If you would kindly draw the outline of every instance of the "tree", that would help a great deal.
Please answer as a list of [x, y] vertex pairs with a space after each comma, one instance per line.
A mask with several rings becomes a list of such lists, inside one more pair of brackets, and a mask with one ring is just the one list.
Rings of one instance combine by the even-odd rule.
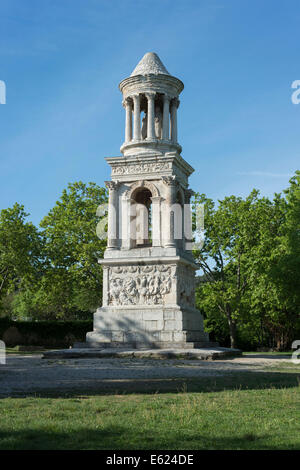
[[300, 173], [298, 170], [295, 175], [290, 181], [290, 186], [283, 193], [283, 197], [277, 196], [276, 204], [281, 206], [282, 222], [278, 238], [273, 238], [269, 259], [265, 262], [266, 282], [264, 301], [264, 305], [269, 307], [266, 316], [266, 321], [268, 321], [269, 327], [273, 332], [275, 341], [278, 349], [284, 349], [290, 347], [293, 339], [297, 339], [300, 332], [300, 232]]
[[107, 191], [94, 183], [85, 184], [81, 182], [68, 184], [68, 188], [64, 190], [60, 199], [49, 213], [41, 222], [42, 234], [45, 240], [45, 248], [47, 268], [35, 294], [35, 302], [43, 306], [43, 316], [50, 318], [78, 318], [79, 314], [83, 315], [97, 307], [101, 301], [102, 293], [102, 270], [97, 260], [102, 257], [106, 244], [106, 240], [99, 240], [96, 234], [96, 228], [99, 218], [96, 214], [97, 207], [107, 202]]
[[278, 282], [277, 285], [280, 289], [280, 294], [288, 301], [291, 308], [296, 308], [300, 314], [300, 225], [300, 171], [296, 171], [295, 176], [290, 179], [290, 186], [284, 191], [286, 207], [286, 218], [283, 230], [283, 234], [280, 260], [278, 264], [278, 269], [273, 273]]
[[248, 320], [250, 307], [249, 302], [249, 290], [257, 273], [257, 268], [260, 262], [259, 249], [262, 240], [266, 235], [265, 225], [270, 223], [274, 233], [278, 230], [276, 215], [272, 202], [265, 198], [259, 198], [258, 190], [253, 190], [249, 196], [244, 200], [240, 197], [230, 196], [219, 202], [218, 207], [204, 195], [196, 194], [195, 203], [205, 203], [205, 239], [202, 249], [195, 253], [197, 261], [209, 281], [202, 285], [200, 294], [198, 294], [201, 306], [208, 315], [216, 321], [216, 317], [220, 315], [226, 318], [229, 330], [231, 347], [237, 347], [237, 325]]
[[300, 172], [296, 172], [284, 194], [275, 194], [273, 201], [259, 197], [259, 192], [255, 190], [244, 200], [233, 196], [220, 200], [217, 209], [213, 202], [204, 195], [196, 195], [196, 203], [205, 203], [205, 238], [203, 247], [195, 254], [208, 282], [201, 283], [197, 293], [198, 302], [207, 318], [206, 323], [216, 330], [224, 331], [224, 318], [227, 322], [232, 347], [236, 347], [238, 334], [245, 332], [253, 341], [262, 344], [270, 340], [280, 349], [288, 347], [295, 335], [295, 331], [299, 330], [300, 296], [299, 292], [300, 278], [300, 198], [299, 194]]
[[12, 208], [4, 209], [0, 211], [0, 299], [3, 299], [6, 294], [24, 288], [37, 280], [41, 272], [43, 259], [41, 255], [42, 239], [36, 227], [30, 222], [25, 222], [29, 214], [25, 213], [23, 206], [16, 203]]

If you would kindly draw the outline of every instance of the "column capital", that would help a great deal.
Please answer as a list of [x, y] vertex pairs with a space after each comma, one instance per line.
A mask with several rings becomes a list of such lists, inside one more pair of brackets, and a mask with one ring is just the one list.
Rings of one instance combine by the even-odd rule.
[[169, 176], [163, 176], [161, 177], [164, 183], [168, 186], [175, 186], [177, 183], [175, 179], [175, 176], [173, 175]]
[[134, 101], [138, 99], [140, 99], [140, 93], [135, 93], [131, 95], [131, 97]]
[[145, 95], [147, 98], [148, 99], [154, 98], [156, 96], [156, 92], [152, 91], [147, 92], [149, 91], [145, 92]]
[[150, 198], [152, 202], [152, 203], [157, 204], [155, 203], [160, 203], [162, 201], [162, 197], [160, 196], [154, 196], [150, 197]]
[[172, 98], [171, 96], [167, 94], [163, 94], [163, 100], [166, 101], [170, 102]]
[[185, 203], [189, 204], [188, 203], [190, 202], [190, 198], [196, 193], [191, 189], [189, 188], [184, 190], [185, 198]]
[[123, 107], [125, 108], [129, 105], [130, 107], [132, 104], [132, 97], [131, 97], [127, 96], [129, 97], [124, 98], [122, 102]]
[[171, 101], [171, 105], [175, 106], [177, 108], [179, 107], [180, 101], [177, 97], [173, 98]]
[[117, 190], [120, 184], [119, 181], [106, 181], [104, 182], [106, 187], [111, 191], [112, 190]]

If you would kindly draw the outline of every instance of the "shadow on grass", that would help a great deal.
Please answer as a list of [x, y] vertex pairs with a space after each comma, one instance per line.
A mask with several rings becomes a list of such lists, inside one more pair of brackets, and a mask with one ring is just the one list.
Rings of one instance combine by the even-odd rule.
[[91, 379], [83, 385], [74, 381], [70, 384], [60, 385], [59, 389], [36, 388], [30, 391], [15, 390], [12, 392], [0, 393], [0, 399], [9, 397], [20, 398], [32, 396], [46, 398], [66, 398], [115, 394], [139, 394], [199, 392], [215, 392], [227, 390], [251, 390], [274, 389], [291, 388], [300, 386], [300, 369], [299, 373], [289, 372], [274, 372], [270, 371], [260, 372], [246, 371], [240, 372], [228, 372], [223, 375], [197, 378], [139, 379]]
[[198, 432], [194, 430], [187, 432], [165, 431], [155, 432], [150, 430], [146, 430], [139, 432], [135, 429], [131, 430], [126, 426], [110, 426], [100, 430], [90, 429], [76, 429], [76, 432], [71, 431], [67, 432], [58, 431], [54, 432], [46, 431], [42, 429], [28, 429], [18, 431], [14, 430], [7, 432], [0, 431], [0, 450], [46, 450], [69, 449], [73, 450], [78, 449], [93, 450], [140, 450], [144, 449], [151, 450], [158, 449], [163, 450], [181, 450], [204, 449], [210, 450], [223, 449], [291, 449], [296, 448], [296, 443], [287, 442], [277, 447], [271, 444], [270, 439], [272, 436], [265, 435], [261, 436], [257, 433], [250, 433], [239, 436], [226, 436], [202, 435]]

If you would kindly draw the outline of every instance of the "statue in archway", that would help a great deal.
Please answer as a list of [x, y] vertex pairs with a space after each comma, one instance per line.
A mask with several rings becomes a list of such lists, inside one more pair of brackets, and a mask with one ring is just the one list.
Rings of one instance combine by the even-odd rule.
[[142, 139], [146, 139], [147, 137], [147, 114], [145, 113], [143, 118], [142, 121], [142, 127], [141, 131]]
[[161, 139], [162, 137], [162, 113], [159, 105], [158, 104], [155, 108], [155, 132], [156, 138]]

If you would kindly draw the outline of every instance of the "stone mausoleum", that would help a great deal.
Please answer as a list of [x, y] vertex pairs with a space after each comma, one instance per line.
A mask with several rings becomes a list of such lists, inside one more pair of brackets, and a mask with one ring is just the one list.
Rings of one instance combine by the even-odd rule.
[[210, 346], [208, 335], [204, 332], [202, 315], [195, 307], [195, 272], [197, 268], [192, 255], [192, 238], [191, 215], [189, 204], [192, 193], [187, 180], [194, 170], [182, 157], [177, 135], [177, 116], [179, 105], [179, 96], [184, 87], [182, 81], [170, 74], [155, 53], [147, 53], [138, 64], [130, 76], [121, 81], [119, 87], [122, 94], [125, 111], [125, 140], [121, 148], [122, 156], [105, 158], [111, 168], [111, 181], [106, 182], [109, 192], [108, 223], [108, 243], [103, 259], [99, 260], [103, 268], [103, 304], [94, 314], [94, 331], [87, 333], [87, 345], [91, 347], [113, 347], [196, 348]]

